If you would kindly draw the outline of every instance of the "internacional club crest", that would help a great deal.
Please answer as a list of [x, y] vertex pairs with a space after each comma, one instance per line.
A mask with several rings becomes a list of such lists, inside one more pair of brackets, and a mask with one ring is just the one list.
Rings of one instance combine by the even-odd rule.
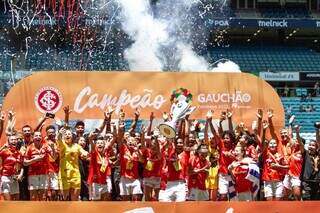
[[55, 113], [61, 108], [63, 100], [61, 92], [57, 89], [53, 87], [43, 87], [36, 93], [35, 100], [35, 104], [37, 108], [40, 112], [45, 113], [49, 112], [50, 113]]

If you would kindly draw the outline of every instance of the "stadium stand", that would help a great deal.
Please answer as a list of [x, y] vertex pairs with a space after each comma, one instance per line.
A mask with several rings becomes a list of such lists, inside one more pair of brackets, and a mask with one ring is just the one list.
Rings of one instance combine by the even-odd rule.
[[238, 16], [237, 15], [234, 10], [227, 5], [224, 5], [219, 8], [215, 8], [212, 12], [213, 16], [213, 18], [221, 18], [226, 17], [230, 18]]
[[261, 15], [259, 11], [255, 9], [238, 9], [240, 10], [236, 10], [235, 13], [236, 17], [241, 18], [261, 18]]
[[249, 46], [237, 46], [231, 46], [227, 48], [214, 48], [210, 50], [211, 57], [217, 59], [222, 58], [226, 58], [238, 63], [243, 71], [315, 71], [320, 70], [320, 53], [308, 48], [304, 47], [275, 46], [259, 46], [255, 45]]
[[[30, 48], [26, 58], [16, 53], [13, 57], [8, 51], [1, 51], [0, 56], [0, 70], [8, 72], [11, 68], [11, 60], [14, 60], [15, 69], [22, 69], [35, 71], [40, 70], [127, 70], [127, 65], [120, 51], [113, 50], [99, 51], [95, 51], [91, 53], [87, 51], [81, 53], [79, 49], [64, 49], [56, 50], [50, 49]], [[243, 71], [315, 71], [320, 70], [320, 53], [312, 49], [305, 47], [278, 46], [238, 45], [234, 45], [229, 47], [217, 47], [209, 50], [210, 55], [213, 60], [217, 60], [221, 58], [227, 58], [237, 63]]]
[[273, 7], [268, 6], [270, 7], [261, 7], [259, 10], [261, 14], [261, 17], [266, 18], [310, 18], [310, 13], [307, 9], [307, 8], [299, 6], [297, 7], [277, 7], [271, 6]]
[[51, 49], [43, 50], [35, 48], [31, 48], [26, 59], [26, 69], [35, 71], [40, 70], [126, 70], [126, 64], [122, 57], [120, 52], [114, 51], [103, 50], [99, 51], [95, 51], [91, 53], [87, 51], [81, 52], [81, 49], [63, 49], [55, 50]]
[[[295, 117], [295, 124], [297, 124], [301, 126], [302, 137], [307, 140], [307, 144], [310, 140], [311, 139], [315, 139], [315, 132], [314, 123], [320, 120], [320, 98], [318, 97], [313, 97], [311, 101], [306, 102], [302, 102], [300, 97], [283, 97], [281, 98], [285, 109], [289, 108], [290, 106], [291, 110], [291, 114], [296, 116]], [[300, 109], [301, 106], [305, 106], [308, 105], [313, 105], [315, 108], [315, 110], [311, 112], [301, 112]], [[300, 88], [298, 92], [297, 90], [297, 94], [306, 94], [302, 91], [302, 93]], [[288, 116], [286, 120], [286, 125], [288, 125]]]

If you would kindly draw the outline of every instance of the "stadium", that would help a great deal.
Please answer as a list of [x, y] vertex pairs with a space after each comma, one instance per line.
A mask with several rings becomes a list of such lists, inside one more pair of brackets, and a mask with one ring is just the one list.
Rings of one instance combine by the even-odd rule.
[[[320, 183], [320, 0], [80, 0], [3, 0], [0, 6], [0, 211], [50, 211], [171, 212], [194, 212], [215, 210], [219, 212], [319, 212]], [[87, 202], [63, 202], [59, 201], [91, 201]], [[36, 201], [53, 201], [45, 204]]]

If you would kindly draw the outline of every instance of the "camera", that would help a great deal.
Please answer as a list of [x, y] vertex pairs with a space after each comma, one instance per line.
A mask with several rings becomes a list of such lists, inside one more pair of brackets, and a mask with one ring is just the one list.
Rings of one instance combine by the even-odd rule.
[[315, 128], [319, 129], [320, 127], [320, 122], [315, 122], [314, 125]]
[[47, 117], [54, 119], [55, 118], [55, 114], [47, 112], [46, 114], [46, 118]]

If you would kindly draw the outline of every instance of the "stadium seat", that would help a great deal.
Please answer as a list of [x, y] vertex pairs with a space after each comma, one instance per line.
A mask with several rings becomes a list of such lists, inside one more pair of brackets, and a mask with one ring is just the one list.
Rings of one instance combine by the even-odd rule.
[[210, 50], [211, 57], [215, 59], [223, 58], [227, 58], [233, 61], [238, 64], [242, 70], [249, 71], [267, 71], [267, 70], [276, 72], [281, 71], [315, 71], [320, 70], [320, 53], [316, 52], [304, 47], [274, 46], [263, 46], [265, 47], [255, 46], [236, 45], [226, 48], [217, 47]]
[[[292, 109], [292, 114], [296, 116], [296, 124], [302, 125], [301, 126], [301, 131], [304, 135], [308, 135], [309, 133], [310, 138], [304, 138], [309, 140], [309, 139], [315, 136], [315, 132], [314, 123], [320, 121], [320, 98], [316, 97], [314, 97], [312, 102], [301, 102], [299, 97], [282, 97], [282, 102], [284, 106], [284, 109], [288, 108], [290, 105]], [[301, 112], [299, 111], [300, 107], [300, 105], [310, 105], [310, 104], [314, 105], [316, 109], [316, 111], [312, 112]], [[305, 88], [298, 88], [300, 89], [296, 89], [297, 93], [297, 95], [299, 94], [303, 94], [306, 90]], [[286, 118], [286, 125], [288, 124], [288, 120]]]
[[262, 17], [265, 18], [310, 18], [310, 14], [306, 8], [302, 6], [294, 6], [279, 7], [275, 7], [274, 5], [271, 7], [260, 7], [259, 11], [260, 11]]

